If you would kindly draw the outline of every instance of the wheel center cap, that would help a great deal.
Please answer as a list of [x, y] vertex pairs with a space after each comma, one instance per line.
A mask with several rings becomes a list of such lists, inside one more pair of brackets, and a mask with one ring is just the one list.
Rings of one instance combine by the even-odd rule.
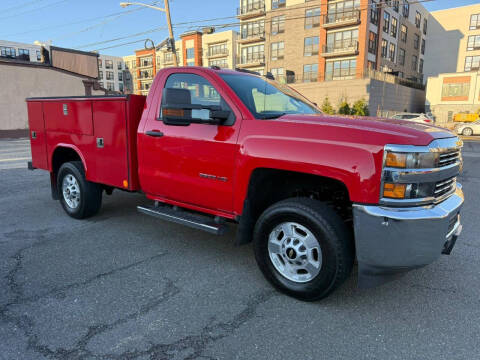
[[288, 248], [286, 252], [286, 253], [288, 257], [288, 258], [292, 259], [292, 260], [296, 258], [296, 251], [292, 248]]

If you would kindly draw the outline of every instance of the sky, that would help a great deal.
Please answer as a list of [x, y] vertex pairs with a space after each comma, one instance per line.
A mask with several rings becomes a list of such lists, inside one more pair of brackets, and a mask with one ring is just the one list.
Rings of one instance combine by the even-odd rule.
[[[143, 49], [145, 39], [149, 38], [157, 44], [167, 37], [166, 18], [163, 12], [138, 6], [120, 7], [120, 0], [0, 0], [0, 40], [31, 43], [37, 40], [44, 42], [51, 40], [53, 45], [87, 51], [97, 50], [101, 53], [110, 55], [121, 56], [133, 54], [135, 49]], [[235, 17], [239, 0], [169, 0], [176, 39], [184, 31], [199, 29], [207, 25], [217, 25], [217, 31], [232, 29], [229, 25], [237, 23]], [[480, 0], [433, 0], [422, 4], [430, 11], [472, 4], [479, 4]], [[151, 5], [155, 0], [139, 0]], [[163, 0], [159, 0], [157, 5], [163, 7]]]

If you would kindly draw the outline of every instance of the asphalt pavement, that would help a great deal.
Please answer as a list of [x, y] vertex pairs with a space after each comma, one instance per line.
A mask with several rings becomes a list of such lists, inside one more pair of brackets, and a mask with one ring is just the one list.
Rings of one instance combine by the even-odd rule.
[[106, 197], [99, 216], [85, 221], [77, 221], [66, 216], [58, 202], [51, 200], [48, 174], [43, 171], [28, 171], [25, 166], [29, 156], [28, 140], [0, 140], [0, 359], [299, 359], [419, 359], [452, 360], [480, 358], [480, 210], [480, 142], [466, 142], [464, 154], [464, 172], [460, 180], [464, 186], [466, 201], [462, 216], [464, 231], [451, 255], [442, 257], [435, 263], [381, 287], [368, 290], [357, 290], [355, 274], [339, 289], [324, 301], [304, 303], [278, 293], [265, 281], [256, 265], [251, 245], [238, 248], [233, 246], [234, 228], [227, 235], [220, 237], [141, 215], [136, 212], [136, 205], [148, 203], [142, 195], [118, 192]]

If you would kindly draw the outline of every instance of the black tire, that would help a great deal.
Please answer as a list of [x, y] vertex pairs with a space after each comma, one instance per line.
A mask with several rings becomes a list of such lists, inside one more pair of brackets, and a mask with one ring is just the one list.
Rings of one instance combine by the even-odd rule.
[[[84, 219], [95, 215], [100, 209], [102, 201], [102, 187], [98, 184], [87, 181], [85, 177], [85, 173], [82, 162], [78, 161], [71, 161], [63, 164], [60, 168], [57, 175], [57, 183], [58, 195], [62, 206], [66, 213], [73, 218], [78, 219]], [[80, 189], [80, 193], [78, 205], [74, 208], [68, 205], [63, 193], [62, 188], [63, 179], [68, 175], [72, 175], [78, 183]]]
[[468, 128], [464, 128], [462, 131], [462, 135], [467, 136], [471, 136], [473, 135], [473, 131], [472, 129], [467, 127]]
[[[292, 198], [277, 203], [266, 209], [257, 221], [254, 232], [254, 250], [257, 263], [267, 280], [280, 291], [295, 298], [305, 301], [312, 301], [319, 300], [327, 296], [345, 281], [351, 272], [354, 261], [354, 248], [352, 235], [338, 214], [327, 205], [319, 201], [307, 198]], [[297, 282], [287, 279], [276, 269], [271, 260], [268, 249], [268, 236], [275, 227], [284, 222], [295, 222], [307, 228], [317, 239], [320, 245], [322, 254], [322, 264], [319, 272], [314, 278], [307, 282]]]

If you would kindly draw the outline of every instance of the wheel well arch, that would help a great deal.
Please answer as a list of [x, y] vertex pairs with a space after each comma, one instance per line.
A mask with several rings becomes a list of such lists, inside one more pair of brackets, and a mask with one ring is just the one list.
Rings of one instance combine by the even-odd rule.
[[256, 221], [261, 214], [270, 206], [279, 201], [294, 197], [306, 197], [325, 202], [331, 206], [342, 218], [348, 226], [353, 226], [352, 204], [347, 186], [342, 182], [333, 178], [315, 174], [305, 173], [267, 168], [257, 168], [251, 173], [242, 214], [240, 218], [237, 236], [237, 244], [244, 244], [250, 242]]
[[67, 162], [74, 161], [81, 161], [83, 165], [85, 170], [86, 170], [85, 162], [81, 154], [78, 150], [71, 146], [60, 145], [55, 148], [52, 154], [51, 161], [51, 168], [52, 172], [56, 175], [58, 171], [63, 164]]

